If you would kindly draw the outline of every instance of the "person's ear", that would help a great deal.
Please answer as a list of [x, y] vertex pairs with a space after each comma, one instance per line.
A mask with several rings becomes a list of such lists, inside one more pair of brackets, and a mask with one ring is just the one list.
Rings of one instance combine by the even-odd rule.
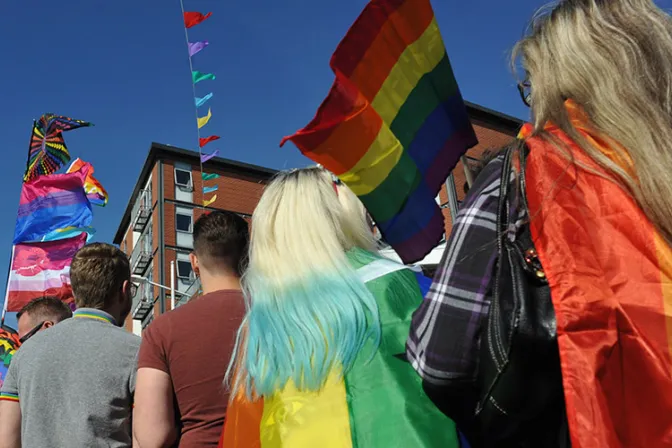
[[130, 297], [130, 289], [131, 285], [130, 281], [126, 280], [122, 285], [122, 291], [120, 302], [122, 303], [126, 302], [129, 298], [132, 299], [132, 297]]
[[193, 252], [189, 254], [189, 257], [192, 268], [192, 270], [196, 276], [197, 277], [201, 276], [200, 275], [200, 270], [198, 258]]
[[51, 327], [55, 325], [56, 324], [52, 321], [45, 321], [43, 324], [43, 329], [46, 329]]

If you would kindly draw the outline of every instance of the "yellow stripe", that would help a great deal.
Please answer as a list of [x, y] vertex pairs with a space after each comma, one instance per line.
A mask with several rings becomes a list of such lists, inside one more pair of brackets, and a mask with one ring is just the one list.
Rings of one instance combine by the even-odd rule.
[[287, 447], [306, 448], [310, 447], [329, 448], [352, 448], [352, 440], [348, 407], [346, 399], [345, 385], [342, 379], [333, 374], [328, 379], [324, 388], [319, 392], [300, 392], [290, 383], [284, 390], [269, 399], [264, 399], [264, 408], [260, 428], [260, 439], [262, 448], [283, 448]]
[[390, 126], [402, 106], [424, 75], [434, 70], [445, 54], [445, 47], [435, 18], [417, 40], [406, 48], [393, 68], [373, 100], [372, 105], [386, 124]]
[[390, 172], [398, 162], [403, 152], [403, 148], [398, 140], [384, 122], [376, 138], [367, 151], [353, 168], [338, 176], [356, 195], [361, 196], [369, 193], [376, 188], [386, 179]]
[[669, 246], [657, 231], [654, 237], [657, 256], [660, 272], [664, 315], [666, 316], [667, 344], [671, 359], [672, 357], [672, 269], [672, 252]]
[[384, 121], [379, 133], [370, 147], [354, 167], [339, 176], [350, 188], [356, 195], [361, 196], [371, 193], [386, 179], [401, 157], [403, 150], [398, 140], [391, 132], [390, 126], [400, 109], [423, 76], [433, 70], [440, 62], [445, 54], [445, 48], [435, 18], [416, 42], [407, 47], [393, 68], [374, 99], [371, 105]]
[[110, 323], [112, 322], [108, 319], [103, 317], [90, 314], [83, 313], [77, 314], [76, 314], [72, 317], [77, 318], [83, 318], [99, 320], [105, 322]]

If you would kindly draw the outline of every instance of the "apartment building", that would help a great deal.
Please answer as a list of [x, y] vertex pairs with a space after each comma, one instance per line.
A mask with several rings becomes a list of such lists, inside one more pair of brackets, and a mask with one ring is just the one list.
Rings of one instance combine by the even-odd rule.
[[[266, 183], [275, 174], [275, 170], [221, 158], [212, 158], [204, 167], [207, 173], [220, 175], [217, 179], [205, 181], [207, 186], [217, 186], [217, 200], [208, 207], [203, 207], [202, 178], [198, 153], [158, 143], [152, 143], [147, 157], [113, 241], [130, 257], [132, 273], [139, 287], [125, 328], [139, 334], [155, 316], [183, 303], [198, 292], [198, 286], [189, 261], [189, 254], [193, 247], [193, 224], [203, 212], [215, 210], [228, 210], [239, 214], [249, 221]], [[174, 263], [175, 299], [171, 295], [171, 268]], [[166, 287], [154, 286], [150, 282]]]
[[[126, 328], [138, 334], [158, 315], [182, 304], [198, 293], [199, 285], [192, 272], [189, 257], [193, 244], [193, 223], [206, 210], [228, 210], [238, 213], [249, 221], [265, 185], [277, 171], [271, 169], [222, 158], [213, 158], [206, 164], [206, 172], [218, 174], [219, 178], [207, 182], [208, 186], [218, 185], [217, 200], [210, 206], [203, 209], [202, 180], [198, 153], [153, 142], [113, 241], [130, 257], [132, 272], [139, 287]], [[467, 109], [480, 143], [468, 152], [467, 159], [475, 164], [486, 150], [502, 147], [514, 138], [522, 123], [517, 119], [468, 102]], [[452, 189], [458, 204], [464, 197], [466, 180], [463, 165], [459, 164], [453, 172], [454, 184], [448, 181], [436, 198], [444, 212], [447, 235], [452, 227], [448, 186]], [[438, 263], [445, 247], [445, 241], [420, 262], [430, 275]], [[175, 299], [171, 300], [170, 288], [171, 284], [171, 261], [175, 270]], [[393, 258], [397, 255], [388, 248], [386, 255]]]

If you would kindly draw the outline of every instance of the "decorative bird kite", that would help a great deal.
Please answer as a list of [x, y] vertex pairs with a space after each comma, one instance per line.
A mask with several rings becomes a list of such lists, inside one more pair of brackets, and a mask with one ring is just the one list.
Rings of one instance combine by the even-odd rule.
[[26, 172], [24, 176], [24, 181], [30, 181], [41, 175], [52, 174], [70, 161], [70, 155], [61, 132], [84, 127], [93, 126], [89, 122], [73, 119], [68, 117], [51, 114], [44, 114], [40, 119], [34, 122], [30, 145]]

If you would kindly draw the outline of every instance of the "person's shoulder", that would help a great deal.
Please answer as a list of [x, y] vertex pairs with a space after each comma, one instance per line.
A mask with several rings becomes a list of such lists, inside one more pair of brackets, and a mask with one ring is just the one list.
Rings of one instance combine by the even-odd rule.
[[244, 297], [242, 291], [238, 290], [221, 290], [212, 292], [191, 300], [173, 311], [165, 314], [166, 320], [170, 319], [173, 322], [179, 322], [184, 319], [188, 319], [195, 315], [210, 311], [215, 312], [223, 308], [227, 308], [233, 303], [244, 303]]
[[129, 346], [134, 347], [139, 347], [142, 339], [138, 336], [133, 333], [126, 330], [125, 328], [113, 326], [109, 326], [105, 329], [109, 332], [110, 336], [114, 338], [116, 342]]

